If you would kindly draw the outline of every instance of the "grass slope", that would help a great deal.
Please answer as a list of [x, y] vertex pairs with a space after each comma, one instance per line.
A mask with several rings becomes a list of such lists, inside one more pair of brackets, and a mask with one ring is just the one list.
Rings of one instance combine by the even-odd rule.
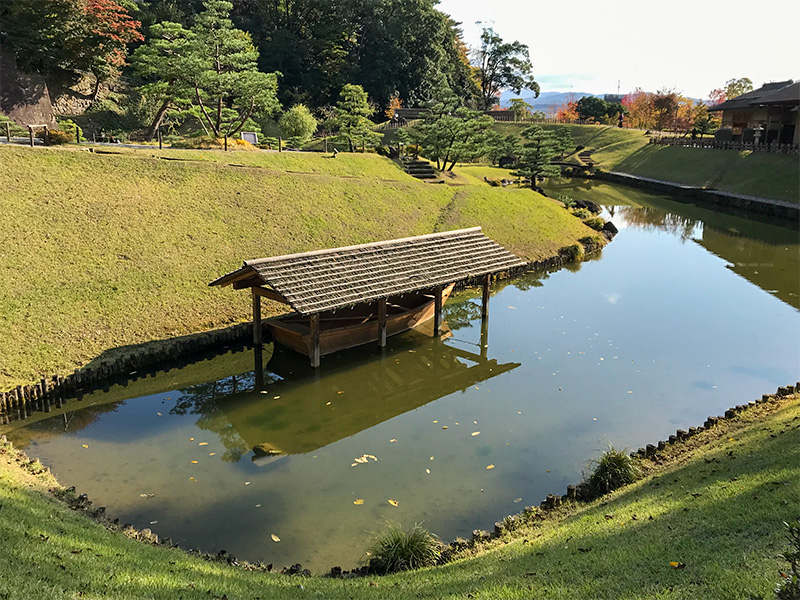
[[[800, 398], [793, 396], [740, 413], [737, 417], [668, 450], [668, 456], [649, 466], [653, 473], [641, 481], [585, 507], [565, 507], [561, 514], [500, 538], [474, 556], [440, 567], [379, 578], [336, 580], [255, 573], [191, 557], [179, 551], [142, 544], [87, 520], [51, 495], [48, 490], [58, 485], [48, 473], [33, 475], [28, 471], [40, 469], [23, 462], [7, 446], [0, 446], [0, 596], [10, 600], [36, 598], [170, 599], [175, 598], [347, 598], [552, 599], [595, 598], [672, 600], [691, 598], [736, 600], [769, 599], [784, 565], [777, 555], [786, 548], [781, 522], [795, 519], [800, 501]], [[672, 561], [684, 563], [685, 569], [671, 567]]]
[[[546, 257], [592, 232], [552, 202], [529, 191], [506, 206], [510, 195], [479, 182], [474, 188], [424, 184], [408, 176], [392, 162], [379, 156], [342, 153], [335, 159], [316, 154], [262, 152], [166, 151], [160, 155], [182, 160], [155, 159], [152, 151], [125, 151], [120, 154], [96, 154], [78, 150], [13, 147], [0, 147], [0, 330], [0, 390], [58, 372], [66, 373], [111, 349], [221, 326], [249, 318], [248, 294], [208, 288], [207, 283], [247, 259], [417, 235], [440, 230], [481, 225], [502, 244], [530, 260]], [[548, 236], [538, 239], [539, 224], [547, 222]]]
[[[731, 192], [800, 203], [800, 172], [795, 155], [789, 155], [649, 145], [648, 138], [642, 131], [595, 125], [564, 125], [570, 129], [576, 145], [582, 145], [593, 151], [592, 157], [602, 169], [622, 172], [656, 179], [723, 190]], [[504, 135], [519, 132], [525, 127], [521, 124], [497, 124], [496, 129]], [[559, 126], [545, 125], [546, 129]]]

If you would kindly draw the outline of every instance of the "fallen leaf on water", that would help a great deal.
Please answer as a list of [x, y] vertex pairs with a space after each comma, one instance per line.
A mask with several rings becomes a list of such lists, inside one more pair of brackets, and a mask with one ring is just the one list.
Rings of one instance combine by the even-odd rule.
[[632, 394], [633, 392], [634, 391], [629, 391], [631, 390], [627, 391], [628, 394]]
[[443, 431], [444, 430], [448, 429], [448, 426], [444, 425], [446, 426], [442, 426]]
[[326, 403], [326, 406], [328, 406], [332, 403], [330, 401]]
[[190, 462], [193, 464], [197, 464], [199, 462], [196, 460], [191, 460]]
[[345, 392], [341, 391], [338, 391], [337, 394], [342, 394]]
[[208, 456], [213, 456], [217, 453], [214, 452], [212, 452], [208, 454], [210, 455]]
[[480, 434], [480, 431], [476, 431], [471, 433], [471, 436], [476, 436]]
[[207, 446], [208, 444], [208, 442], [201, 442], [200, 441], [199, 446]]
[[516, 309], [516, 307], [509, 305], [508, 308], [511, 309]]
[[251, 482], [250, 481], [246, 481], [245, 483], [244, 481], [244, 485], [246, 485], [246, 486], [251, 484]]
[[354, 506], [355, 505], [363, 505], [365, 501], [363, 500], [365, 499], [357, 499], [353, 501]]
[[488, 470], [494, 469], [495, 465], [493, 464], [491, 464], [486, 467], [487, 471]]
[[189, 437], [189, 441], [194, 441], [194, 439], [192, 436], [190, 439]]
[[349, 466], [354, 467], [358, 465], [358, 463], [353, 463]]
[[263, 390], [259, 392], [262, 394], [266, 394], [270, 393], [266, 390]]
[[548, 469], [547, 468], [547, 472], [549, 473], [552, 471]]
[[82, 447], [84, 448], [88, 448], [88, 445], [87, 444], [83, 444]]
[[434, 456], [431, 456], [430, 459], [432, 462], [434, 460]]
[[678, 569], [682, 569], [686, 566], [684, 563], [676, 561], [672, 561], [668, 564], [674, 568]]
[[263, 505], [259, 504], [256, 504], [255, 507], [257, 508], [259, 508]]
[[425, 470], [427, 474], [430, 474], [431, 473], [430, 469], [426, 468], [426, 470]]
[[163, 416], [161, 412], [157, 412], [158, 417], [159, 416]]
[[391, 505], [395, 507], [397, 507], [399, 503], [397, 501], [390, 499], [389, 498], [388, 503]]
[[270, 536], [273, 541], [277, 543], [278, 542], [280, 542], [280, 538], [275, 534], [274, 533]]
[[189, 480], [192, 481], [196, 481], [195, 477], [190, 477]]
[[278, 396], [274, 396], [275, 401], [276, 400], [280, 398], [280, 395], [276, 395]]
[[597, 418], [593, 418], [593, 421], [597, 421]]
[[434, 420], [433, 422], [434, 424], [438, 424], [438, 420]]
[[514, 503], [518, 503], [522, 501], [522, 498], [520, 497], [521, 498], [517, 498], [513, 500]]
[[398, 441], [394, 438], [389, 440], [391, 442], [389, 443], [394, 443]]
[[150, 521], [149, 524], [154, 525], [152, 524], [156, 524], [159, 522], [156, 520], [152, 521]]

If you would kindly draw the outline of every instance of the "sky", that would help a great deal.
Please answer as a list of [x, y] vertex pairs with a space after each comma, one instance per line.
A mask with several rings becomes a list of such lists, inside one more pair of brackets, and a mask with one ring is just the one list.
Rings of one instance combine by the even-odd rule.
[[580, 92], [596, 94], [627, 93], [638, 87], [651, 92], [667, 87], [693, 98], [706, 99], [711, 89], [723, 87], [728, 80], [749, 77], [757, 88], [767, 81], [800, 80], [800, 0], [764, 0], [754, 3], [675, 0], [671, 2], [647, 0], [576, 0], [542, 3], [525, 0], [440, 0], [437, 8], [462, 24], [465, 43], [477, 47], [482, 27], [491, 27], [506, 41], [518, 40], [529, 47], [534, 76], [543, 91]]

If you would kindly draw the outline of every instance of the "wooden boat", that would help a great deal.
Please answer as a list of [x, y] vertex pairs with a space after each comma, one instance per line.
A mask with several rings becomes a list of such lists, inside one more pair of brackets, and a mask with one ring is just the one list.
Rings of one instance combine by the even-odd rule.
[[[369, 343], [377, 343], [379, 333], [378, 328], [378, 311], [377, 302], [368, 304], [361, 304], [354, 307], [320, 313], [319, 352], [323, 355]], [[430, 293], [416, 292], [394, 297], [387, 298], [386, 337], [418, 327], [433, 318], [435, 309], [434, 296]], [[271, 333], [275, 342], [288, 347], [304, 355], [311, 357], [313, 352], [313, 345], [308, 317], [293, 312], [288, 314], [265, 320], [264, 323]], [[442, 295], [442, 305], [448, 299], [454, 288], [454, 283], [443, 288]]]

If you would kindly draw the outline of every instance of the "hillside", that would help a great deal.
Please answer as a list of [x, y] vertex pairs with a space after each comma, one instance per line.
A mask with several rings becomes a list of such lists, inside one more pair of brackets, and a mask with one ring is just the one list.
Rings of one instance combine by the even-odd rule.
[[[592, 150], [592, 159], [604, 170], [622, 172], [662, 180], [717, 189], [737, 193], [800, 203], [800, 171], [797, 167], [797, 156], [771, 153], [760, 153], [650, 145], [643, 131], [596, 125], [564, 125], [570, 128], [576, 144]], [[522, 124], [498, 123], [495, 128], [504, 135], [521, 131], [526, 126]], [[546, 129], [559, 125], [545, 125]]]
[[593, 232], [555, 203], [528, 190], [493, 189], [483, 183], [456, 186], [423, 184], [407, 175], [393, 162], [378, 156], [340, 153], [336, 159], [312, 153], [165, 151], [158, 156], [179, 160], [161, 160], [148, 150], [103, 155], [74, 149], [0, 147], [0, 323], [0, 390], [58, 372], [67, 373], [111, 349], [223, 326], [249, 318], [249, 296], [207, 287], [207, 282], [237, 267], [246, 259], [416, 235], [482, 224], [485, 233], [528, 260], [543, 259]]

